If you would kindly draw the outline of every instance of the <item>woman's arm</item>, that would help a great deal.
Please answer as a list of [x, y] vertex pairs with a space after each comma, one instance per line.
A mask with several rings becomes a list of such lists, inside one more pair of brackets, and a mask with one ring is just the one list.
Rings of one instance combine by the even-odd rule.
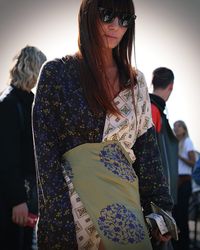
[[[133, 148], [136, 157], [136, 161], [134, 162], [133, 166], [139, 178], [139, 185], [141, 201], [145, 214], [147, 214], [151, 212], [150, 202], [153, 201], [157, 205], [164, 209], [164, 210], [171, 211], [172, 207], [172, 200], [169, 194], [169, 189], [165, 178], [161, 161], [159, 149], [157, 143], [155, 130], [152, 124], [151, 109], [148, 91], [144, 77], [140, 72], [138, 79], [140, 98], [137, 102], [138, 116], [138, 136]], [[143, 107], [140, 110], [139, 106]]]
[[181, 160], [189, 166], [193, 168], [195, 164], [196, 160], [195, 153], [194, 151], [189, 151], [188, 154], [188, 158], [185, 158], [180, 155], [179, 156], [180, 161]]
[[38, 243], [40, 249], [64, 249], [76, 249], [76, 241], [75, 228], [71, 209], [71, 205], [69, 197], [68, 189], [63, 177], [61, 165], [61, 155], [58, 129], [60, 125], [62, 115], [59, 111], [59, 108], [62, 103], [59, 93], [60, 88], [57, 83], [57, 78], [60, 74], [60, 66], [59, 61], [52, 61], [45, 64], [40, 75], [38, 85], [35, 102], [33, 110], [33, 121], [34, 135], [36, 158], [38, 174], [39, 190], [39, 205], [40, 217], [38, 229]]
[[136, 160], [133, 166], [139, 178], [139, 184], [140, 194], [142, 206], [146, 215], [152, 212], [151, 210], [150, 203], [152, 201], [157, 205], [167, 211], [171, 211], [173, 205], [171, 197], [169, 194], [169, 190], [163, 173], [163, 169], [161, 163], [160, 154], [157, 143], [155, 135], [155, 130], [153, 126], [147, 130], [147, 132], [138, 138], [135, 144], [133, 149], [136, 156]]

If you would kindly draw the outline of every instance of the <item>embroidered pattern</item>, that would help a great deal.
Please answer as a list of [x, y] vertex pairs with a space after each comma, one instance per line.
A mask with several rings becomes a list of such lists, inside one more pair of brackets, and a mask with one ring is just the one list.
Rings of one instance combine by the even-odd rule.
[[78, 194], [74, 188], [72, 181], [67, 174], [68, 173], [72, 173], [72, 169], [68, 161], [64, 159], [62, 163], [64, 178], [68, 186], [71, 204], [72, 206], [72, 212], [75, 224], [77, 242], [80, 250], [98, 250], [98, 248], [100, 241], [100, 237], [95, 227], [80, 198]]
[[136, 109], [136, 113], [133, 104], [133, 100], [132, 93], [131, 89], [126, 89], [120, 92], [118, 96], [114, 100], [115, 105], [117, 106], [119, 110], [122, 115], [120, 117], [110, 114], [107, 115], [105, 124], [104, 131], [103, 141], [116, 140], [120, 141], [121, 144], [127, 152], [132, 160], [135, 161], [135, 156], [132, 148], [137, 138], [146, 132], [152, 125], [151, 115], [149, 101], [149, 96], [148, 91], [143, 74], [140, 72], [138, 72], [138, 78], [137, 76], [138, 84], [134, 88], [134, 94]]
[[[78, 193], [74, 190], [74, 187], [70, 179], [68, 177], [68, 185], [70, 192], [70, 199], [72, 207], [72, 211], [75, 223], [76, 229], [76, 236], [78, 244], [80, 250], [98, 250], [98, 248], [100, 241], [100, 237], [91, 219], [79, 197]], [[65, 179], [67, 179], [67, 176], [65, 176]]]
[[110, 205], [106, 206], [108, 207], [102, 209], [100, 213], [101, 216], [99, 217], [98, 222], [100, 229], [103, 232], [104, 236], [108, 237], [111, 240], [117, 243], [123, 244], [129, 244], [138, 243], [144, 240], [145, 234], [144, 229], [139, 221], [136, 217], [134, 213], [126, 208], [124, 205], [120, 204], [114, 204]]
[[132, 182], [134, 181], [136, 177], [134, 174], [133, 168], [132, 167], [126, 158], [118, 145], [113, 143], [114, 144], [110, 144], [106, 145], [100, 153], [100, 160], [108, 170], [112, 171], [112, 173], [117, 175], [126, 180]]
[[73, 178], [73, 174], [72, 169], [70, 163], [66, 160], [62, 160], [62, 164], [61, 162], [62, 165], [64, 176], [67, 175], [71, 180]]

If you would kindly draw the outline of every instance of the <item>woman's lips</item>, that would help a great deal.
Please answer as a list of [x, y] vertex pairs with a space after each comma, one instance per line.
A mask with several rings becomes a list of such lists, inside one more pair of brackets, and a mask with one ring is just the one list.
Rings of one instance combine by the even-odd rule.
[[105, 35], [105, 37], [113, 39], [117, 39], [118, 38], [112, 35]]

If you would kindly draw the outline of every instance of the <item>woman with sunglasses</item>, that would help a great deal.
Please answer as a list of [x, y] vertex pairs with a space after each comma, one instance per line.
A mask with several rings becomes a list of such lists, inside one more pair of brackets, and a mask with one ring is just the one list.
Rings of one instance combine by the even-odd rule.
[[[132, 0], [119, 0], [115, 1], [99, 0], [82, 0], [79, 15], [79, 52], [74, 56], [69, 56], [49, 62], [44, 66], [40, 76], [33, 113], [33, 120], [38, 171], [40, 202], [40, 218], [38, 228], [39, 249], [79, 249], [140, 250], [147, 250], [152, 249], [143, 216], [142, 207], [145, 213], [150, 213], [150, 202], [152, 201], [166, 210], [171, 210], [172, 204], [162, 171], [151, 118], [149, 96], [143, 75], [131, 66], [132, 45], [135, 37], [135, 12]], [[159, 237], [165, 241], [168, 237]]]

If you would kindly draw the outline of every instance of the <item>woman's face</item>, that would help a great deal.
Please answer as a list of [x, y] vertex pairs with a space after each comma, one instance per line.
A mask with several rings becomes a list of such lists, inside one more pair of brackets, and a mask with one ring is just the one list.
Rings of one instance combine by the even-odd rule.
[[103, 42], [103, 46], [106, 48], [111, 49], [115, 48], [119, 44], [127, 30], [127, 27], [124, 27], [119, 24], [119, 18], [117, 17], [115, 17], [112, 22], [108, 23], [104, 22], [100, 20], [99, 26], [98, 29], [100, 33], [100, 37], [102, 38]]
[[182, 125], [178, 122], [174, 124], [174, 131], [177, 137], [179, 138], [183, 138], [184, 137], [186, 132]]

